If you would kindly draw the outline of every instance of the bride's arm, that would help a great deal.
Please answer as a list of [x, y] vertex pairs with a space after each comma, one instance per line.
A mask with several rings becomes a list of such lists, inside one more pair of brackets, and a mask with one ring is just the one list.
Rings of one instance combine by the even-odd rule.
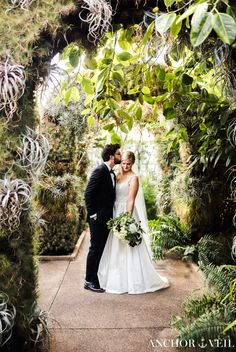
[[138, 191], [139, 185], [138, 177], [137, 176], [133, 176], [131, 180], [129, 186], [129, 191], [128, 195], [127, 206], [126, 211], [132, 214], [134, 207], [135, 199]]

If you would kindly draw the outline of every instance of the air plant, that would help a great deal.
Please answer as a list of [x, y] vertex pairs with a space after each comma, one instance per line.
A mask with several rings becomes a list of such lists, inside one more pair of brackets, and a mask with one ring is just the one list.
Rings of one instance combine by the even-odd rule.
[[49, 142], [46, 137], [39, 133], [27, 127], [27, 131], [22, 140], [22, 144], [23, 146], [19, 153], [21, 161], [21, 167], [31, 174], [33, 176], [39, 175], [44, 168], [49, 154], [50, 148]]
[[4, 110], [8, 121], [12, 119], [13, 115], [17, 109], [17, 102], [19, 98], [23, 95], [25, 88], [26, 77], [25, 76], [24, 67], [20, 65], [13, 63], [9, 58], [4, 62], [0, 62], [0, 111]]
[[35, 302], [32, 306], [31, 310], [31, 314], [30, 314], [28, 323], [30, 332], [30, 336], [29, 337], [31, 342], [35, 343], [33, 344], [35, 345], [41, 342], [49, 335], [48, 322], [48, 313], [40, 309], [36, 306]]
[[12, 329], [14, 325], [16, 313], [15, 307], [8, 302], [8, 297], [5, 293], [0, 293], [0, 348], [8, 342], [12, 335]]
[[48, 62], [47, 62], [41, 67], [40, 71], [39, 84], [38, 89], [40, 93], [40, 97], [42, 101], [42, 96], [48, 89], [52, 88], [55, 90], [59, 91], [59, 89], [61, 85], [60, 81], [60, 77], [63, 75], [68, 74], [64, 69], [60, 67], [56, 64], [52, 64]]
[[10, 0], [11, 4], [12, 2], [13, 7], [21, 7], [23, 9], [28, 9], [29, 7], [35, 0]]
[[[84, 22], [88, 23], [89, 25], [89, 30], [88, 37], [92, 38], [92, 41], [95, 42], [106, 32], [107, 32], [111, 24], [112, 12], [112, 8], [110, 3], [104, 0], [84, 0], [82, 5], [81, 7], [82, 9], [79, 14], [80, 19]], [[86, 18], [82, 17], [83, 10], [85, 10], [89, 11], [89, 12]]]
[[236, 120], [234, 119], [229, 125], [227, 131], [227, 137], [230, 143], [233, 147], [236, 147]]
[[0, 225], [8, 227], [11, 232], [17, 229], [20, 223], [20, 218], [22, 211], [28, 209], [27, 204], [30, 200], [31, 196], [31, 190], [30, 186], [20, 179], [16, 179], [11, 181], [6, 178], [0, 181]]

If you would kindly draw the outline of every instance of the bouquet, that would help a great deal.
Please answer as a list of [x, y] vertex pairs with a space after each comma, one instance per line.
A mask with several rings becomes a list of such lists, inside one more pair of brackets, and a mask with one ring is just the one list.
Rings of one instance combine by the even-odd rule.
[[113, 231], [114, 236], [118, 237], [122, 242], [127, 243], [132, 247], [139, 245], [142, 241], [142, 233], [144, 233], [143, 229], [141, 227], [135, 220], [127, 211], [126, 213], [122, 213], [117, 217], [113, 219], [110, 219], [107, 224], [109, 229]]

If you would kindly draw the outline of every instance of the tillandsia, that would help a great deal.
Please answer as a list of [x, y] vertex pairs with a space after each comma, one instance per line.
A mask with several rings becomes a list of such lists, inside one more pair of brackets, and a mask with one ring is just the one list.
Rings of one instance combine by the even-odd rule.
[[17, 102], [22, 95], [24, 95], [26, 78], [23, 66], [13, 63], [8, 57], [5, 62], [0, 62], [0, 111], [4, 110], [8, 121], [12, 119], [13, 115], [17, 109]]
[[52, 88], [55, 90], [59, 90], [60, 84], [61, 86], [60, 80], [62, 76], [68, 74], [64, 69], [60, 67], [56, 64], [52, 64], [48, 62], [46, 62], [40, 70], [40, 76], [39, 80], [40, 84], [39, 83], [38, 89], [40, 93], [42, 100], [42, 96], [48, 89]]
[[0, 293], [0, 347], [1, 347], [7, 343], [10, 339], [12, 335], [12, 329], [14, 325], [16, 315], [16, 311], [14, 306], [10, 304], [9, 304], [7, 295], [1, 292]]
[[11, 180], [5, 178], [0, 181], [0, 225], [5, 226], [12, 232], [18, 228], [20, 224], [20, 218], [22, 211], [28, 209], [27, 203], [31, 200], [31, 187], [23, 181], [19, 179]]
[[227, 132], [227, 137], [229, 141], [233, 147], [236, 147], [236, 120], [234, 119], [230, 124], [228, 127]]
[[[96, 42], [104, 33], [108, 31], [111, 25], [112, 13], [112, 9], [111, 5], [108, 1], [102, 0], [84, 0], [82, 5], [81, 7], [82, 9], [79, 14], [80, 19], [84, 22], [88, 23], [89, 25], [89, 30], [88, 37], [92, 38], [92, 41]], [[87, 18], [83, 18], [83, 10], [85, 10], [89, 11], [89, 12], [86, 17]]]
[[23, 135], [22, 144], [23, 146], [19, 153], [21, 161], [21, 167], [23, 168], [33, 176], [39, 175], [44, 168], [49, 154], [50, 149], [50, 145], [46, 137], [39, 133], [27, 127], [26, 135]]
[[10, 0], [10, 1], [14, 8], [15, 7], [21, 7], [23, 9], [28, 9], [29, 7], [35, 0]]

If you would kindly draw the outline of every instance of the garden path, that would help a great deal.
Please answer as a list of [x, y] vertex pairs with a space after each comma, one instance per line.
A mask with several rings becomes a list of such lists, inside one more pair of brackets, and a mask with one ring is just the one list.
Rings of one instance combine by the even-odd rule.
[[169, 327], [169, 321], [172, 314], [181, 314], [181, 303], [192, 291], [201, 287], [203, 283], [202, 277], [196, 266], [182, 261], [169, 258], [162, 262], [158, 262], [156, 266], [159, 271], [169, 278], [172, 287], [152, 293], [137, 295], [130, 295], [126, 294], [118, 295], [103, 293], [94, 293], [83, 288], [86, 257], [89, 244], [89, 234], [86, 234], [78, 255], [74, 261], [54, 261], [40, 262], [39, 269], [39, 287], [40, 293], [39, 302], [40, 308], [49, 312], [50, 318], [51, 345], [50, 352], [90, 352], [94, 351], [105, 352], [146, 352], [153, 351], [176, 352], [176, 348], [170, 346], [171, 341], [175, 344], [174, 332]]

